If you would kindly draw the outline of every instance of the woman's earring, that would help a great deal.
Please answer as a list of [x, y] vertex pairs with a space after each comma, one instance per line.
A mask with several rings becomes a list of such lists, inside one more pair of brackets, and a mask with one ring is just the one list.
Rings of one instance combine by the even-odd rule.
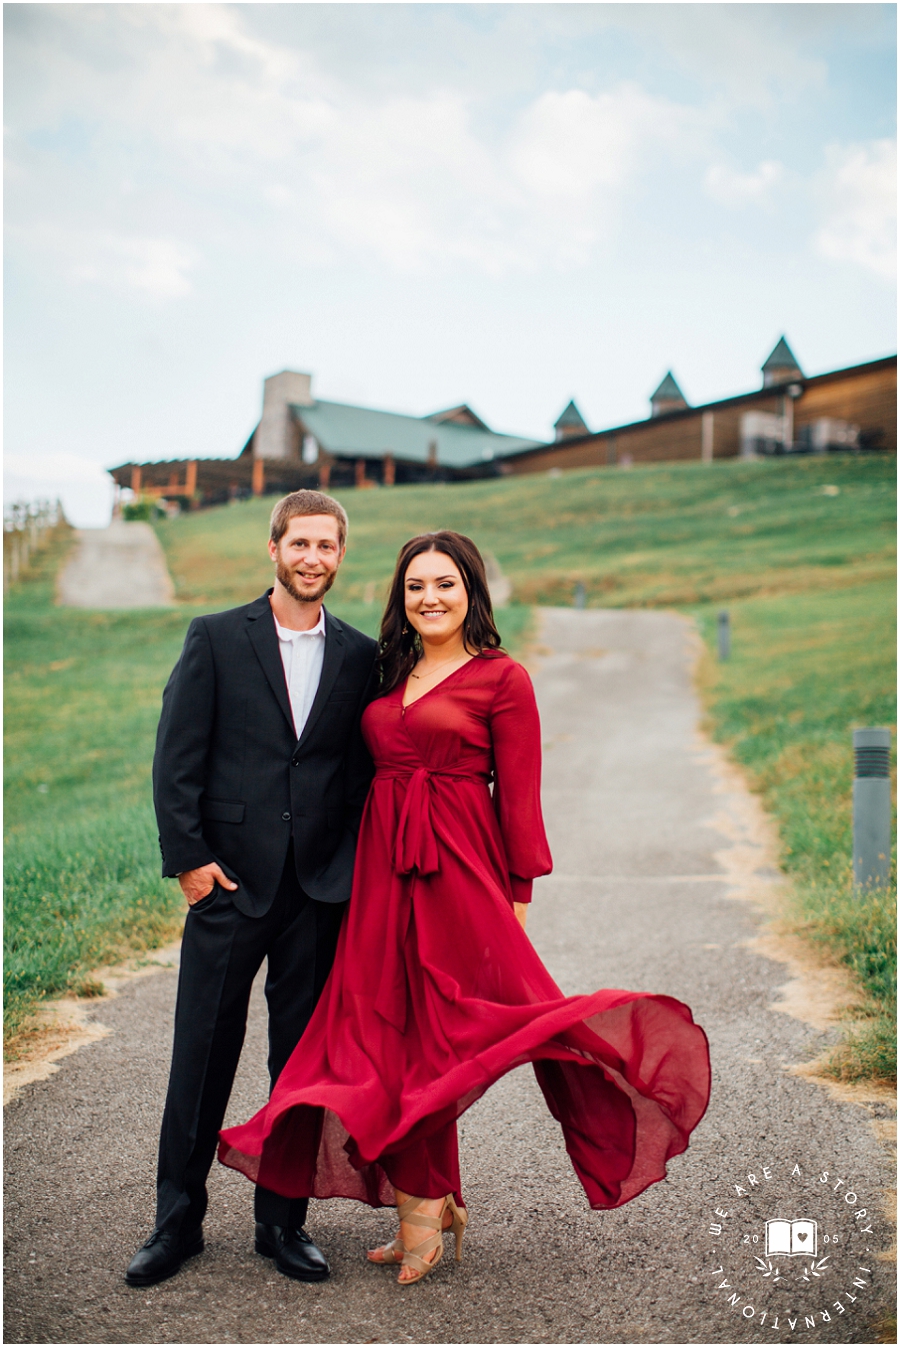
[[404, 625], [402, 629], [402, 635], [408, 635], [408, 624], [404, 622]]

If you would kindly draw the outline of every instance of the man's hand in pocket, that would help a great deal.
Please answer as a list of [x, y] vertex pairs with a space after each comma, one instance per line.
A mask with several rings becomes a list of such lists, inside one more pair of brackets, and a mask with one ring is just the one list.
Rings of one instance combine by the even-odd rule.
[[193, 906], [211, 893], [216, 881], [226, 890], [235, 890], [239, 886], [227, 877], [217, 863], [213, 862], [201, 867], [178, 874], [178, 880], [189, 906]]

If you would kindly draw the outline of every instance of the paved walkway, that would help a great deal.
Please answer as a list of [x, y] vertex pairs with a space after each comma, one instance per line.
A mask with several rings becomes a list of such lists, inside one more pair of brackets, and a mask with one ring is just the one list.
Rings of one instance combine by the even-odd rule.
[[[421, 1286], [401, 1292], [388, 1272], [365, 1264], [363, 1247], [392, 1235], [389, 1216], [339, 1200], [316, 1205], [309, 1226], [332, 1260], [333, 1277], [320, 1287], [292, 1283], [252, 1252], [250, 1187], [236, 1173], [215, 1170], [205, 1252], [170, 1282], [142, 1292], [123, 1285], [123, 1266], [150, 1226], [156, 1137], [167, 1071], [175, 982], [171, 971], [143, 978], [97, 1012], [112, 1034], [68, 1058], [50, 1080], [27, 1087], [6, 1112], [6, 1338], [8, 1342], [322, 1343], [875, 1342], [893, 1274], [875, 1255], [889, 1242], [881, 1212], [891, 1165], [875, 1129], [887, 1105], [843, 1102], [790, 1068], [817, 1055], [833, 1034], [772, 1008], [786, 971], [754, 945], [763, 900], [773, 881], [759, 811], [697, 734], [698, 711], [689, 677], [690, 633], [683, 621], [666, 614], [548, 610], [535, 675], [546, 747], [544, 800], [557, 873], [538, 884], [529, 932], [558, 982], [570, 993], [618, 985], [669, 994], [689, 1002], [710, 1036], [715, 1075], [713, 1102], [686, 1155], [672, 1162], [669, 1177], [620, 1211], [589, 1211], [529, 1068], [509, 1074], [461, 1122], [461, 1155], [471, 1222], [462, 1265], [449, 1260]], [[265, 1099], [265, 1021], [257, 990], [229, 1122], [248, 1117]], [[815, 1220], [818, 1257], [765, 1258], [766, 1220]]]
[[167, 606], [174, 601], [174, 589], [161, 546], [149, 523], [113, 520], [107, 528], [78, 530], [76, 549], [59, 577], [58, 594], [63, 606], [99, 609], [137, 608]]

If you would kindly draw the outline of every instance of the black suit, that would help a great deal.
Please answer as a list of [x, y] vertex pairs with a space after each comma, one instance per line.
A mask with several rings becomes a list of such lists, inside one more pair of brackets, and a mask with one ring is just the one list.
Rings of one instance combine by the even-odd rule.
[[[165, 689], [153, 769], [154, 795], [165, 876], [172, 876], [216, 861], [239, 888], [229, 892], [220, 885], [188, 911], [183, 939], [171, 1074], [160, 1140], [157, 1227], [187, 1233], [199, 1227], [206, 1209], [206, 1182], [242, 1046], [251, 984], [264, 958], [268, 959], [266, 990], [269, 1012], [269, 1074], [273, 1085], [307, 1023], [330, 970], [344, 906], [350, 895], [357, 832], [373, 768], [358, 727], [361, 714], [374, 689], [374, 641], [326, 612], [324, 661], [318, 689], [299, 741], [296, 737], [269, 594], [244, 607], [193, 620], [183, 650]], [[306, 1206], [257, 1189], [256, 1216], [267, 1224], [302, 1225]]]

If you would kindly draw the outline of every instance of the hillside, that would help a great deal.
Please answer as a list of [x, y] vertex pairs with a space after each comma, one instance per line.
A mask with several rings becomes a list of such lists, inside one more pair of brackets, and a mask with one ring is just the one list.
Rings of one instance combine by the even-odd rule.
[[[399, 545], [414, 532], [447, 525], [470, 533], [496, 556], [514, 583], [514, 603], [497, 614], [504, 641], [515, 652], [533, 615], [528, 603], [571, 602], [575, 581], [584, 582], [590, 605], [675, 604], [693, 616], [711, 649], [718, 605], [727, 603], [733, 620], [733, 658], [725, 665], [706, 659], [702, 687], [713, 731], [746, 767], [780, 825], [783, 864], [795, 881], [791, 921], [855, 970], [867, 1018], [852, 1050], [834, 1068], [847, 1076], [892, 1074], [896, 944], [892, 893], [855, 900], [849, 889], [851, 726], [894, 721], [894, 460], [851, 458], [698, 465], [574, 473], [471, 484], [341, 493], [351, 517], [351, 547], [329, 605], [356, 625], [377, 633], [380, 602]], [[53, 578], [66, 546], [44, 553], [33, 575], [11, 589], [6, 606], [6, 959], [4, 985], [7, 1033], [17, 1034], [39, 998], [70, 988], [87, 991], [90, 970], [129, 951], [151, 948], [177, 931], [184, 908], [176, 886], [161, 880], [148, 778], [161, 693], [192, 615], [254, 598], [272, 582], [265, 542], [271, 500], [258, 500], [185, 516], [158, 527], [182, 602], [178, 609], [96, 613], [54, 606]]]
[[[494, 554], [514, 584], [513, 603], [570, 603], [576, 580], [585, 583], [588, 603], [609, 606], [684, 606], [764, 594], [797, 593], [892, 577], [894, 553], [895, 459], [843, 456], [839, 457], [657, 466], [628, 471], [603, 469], [460, 484], [337, 492], [351, 520], [350, 548], [334, 596], [342, 602], [361, 602], [372, 581], [379, 597], [390, 575], [399, 545], [416, 532], [445, 527], [465, 532]], [[246, 601], [269, 585], [271, 570], [265, 547], [270, 499], [256, 499], [164, 522], [158, 527], [180, 599], [220, 606]]]

